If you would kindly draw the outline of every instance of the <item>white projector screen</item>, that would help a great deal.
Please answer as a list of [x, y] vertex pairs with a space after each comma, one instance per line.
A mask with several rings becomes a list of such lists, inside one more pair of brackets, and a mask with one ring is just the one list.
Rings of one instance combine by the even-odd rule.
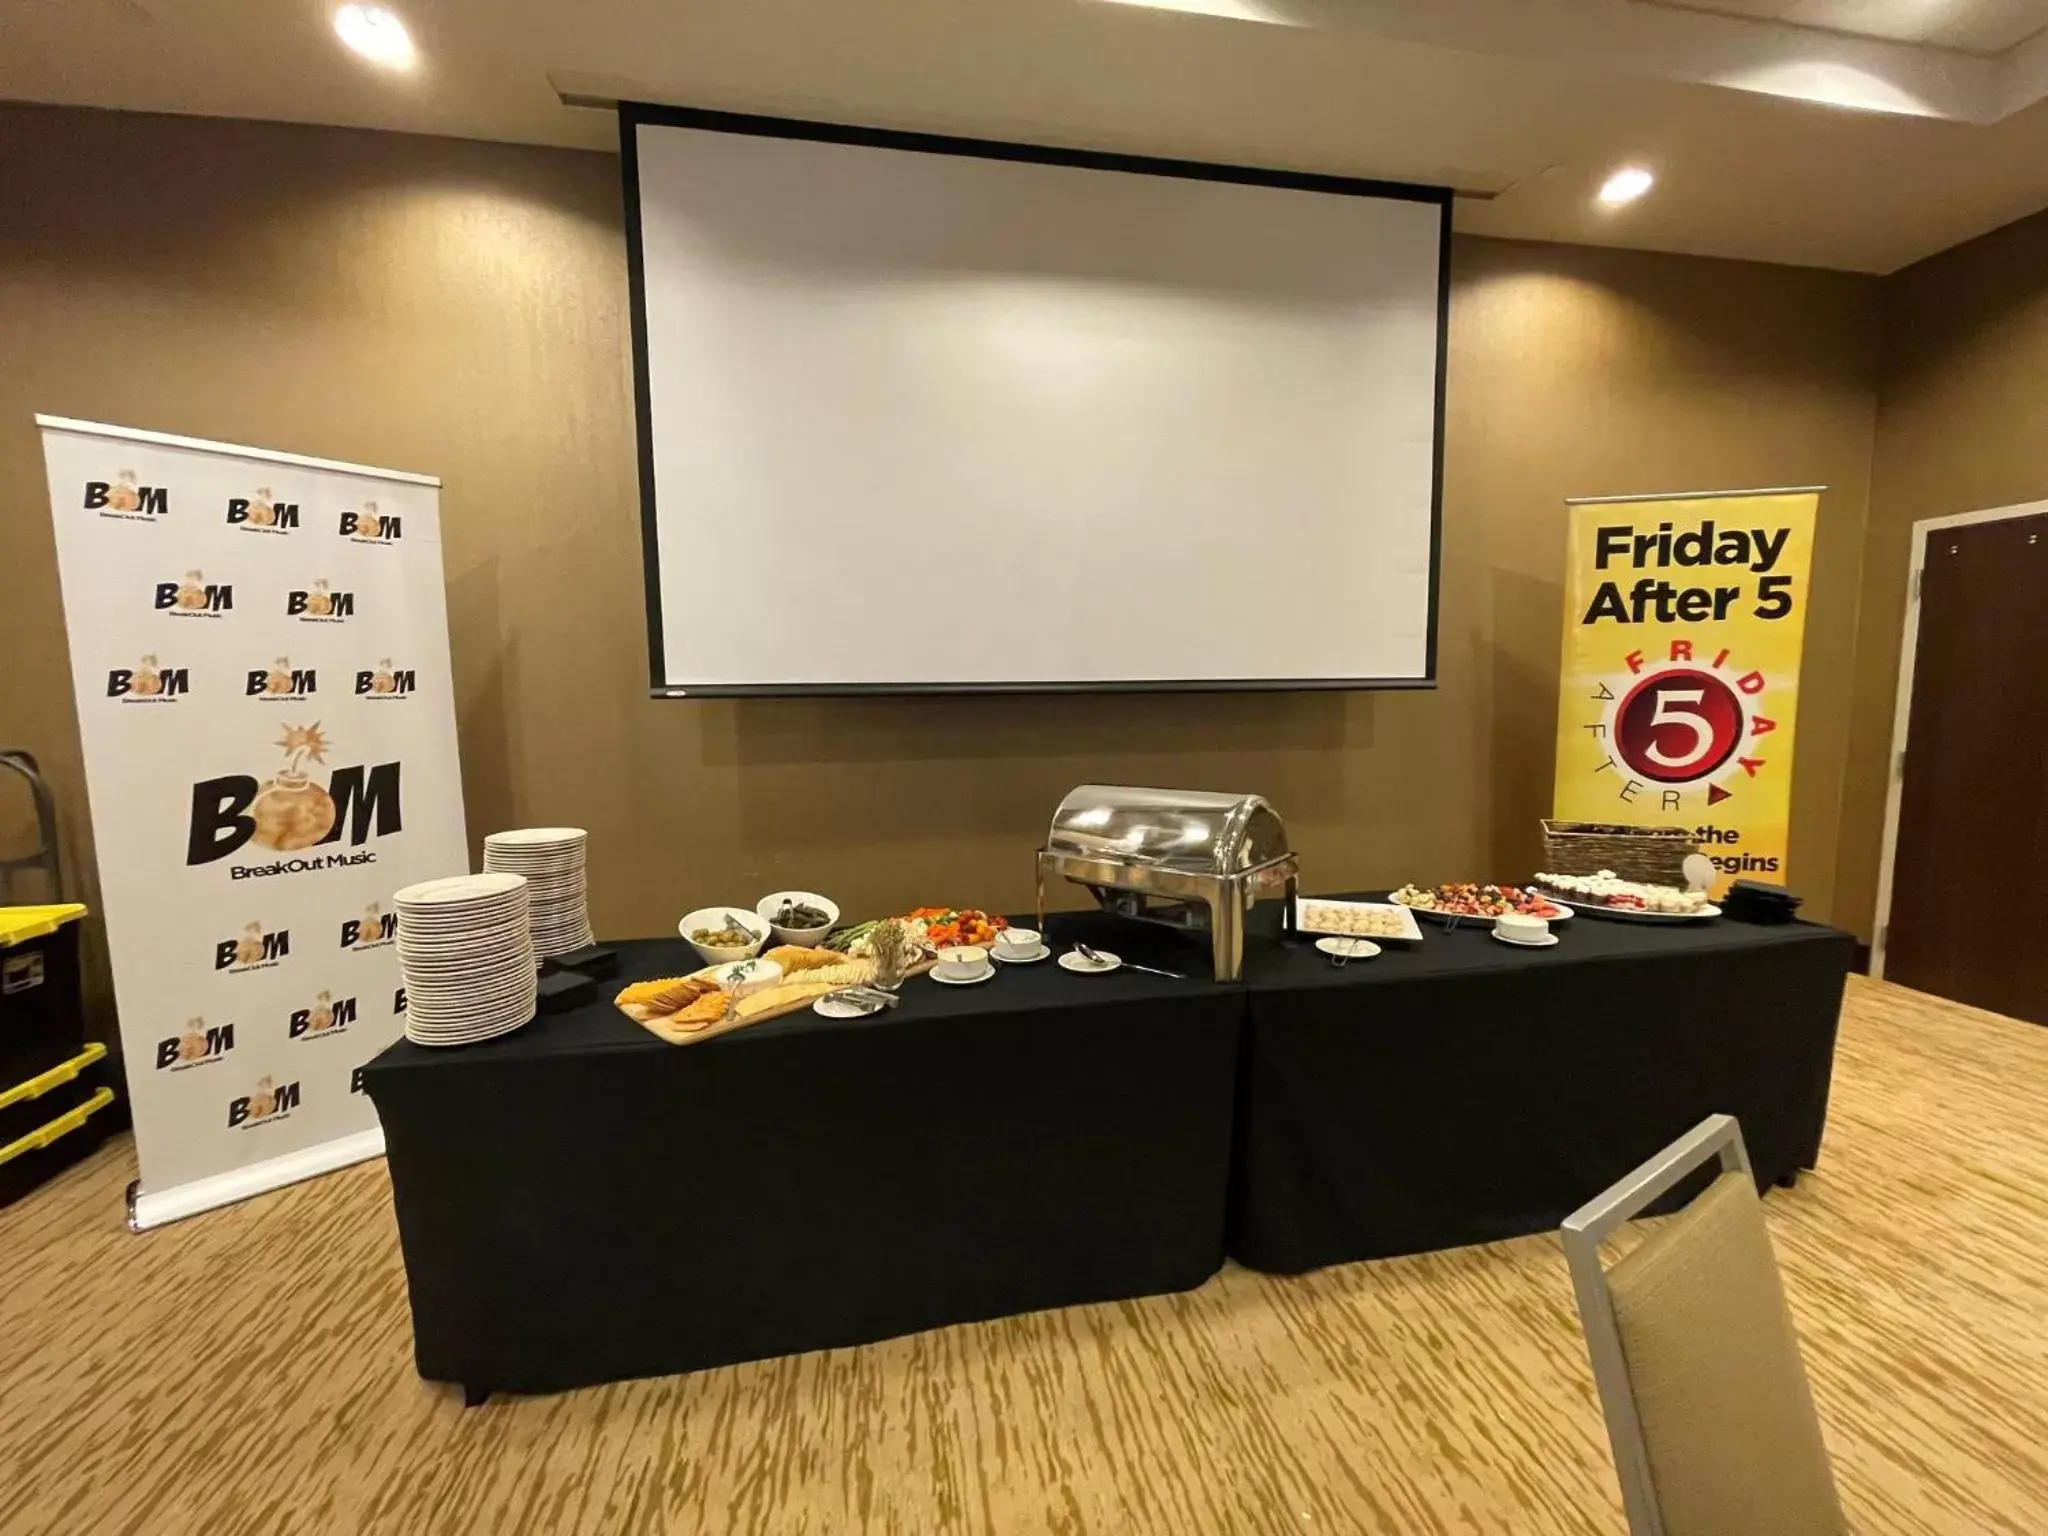
[[1433, 682], [1449, 193], [1432, 189], [625, 104], [622, 114], [652, 676], [656, 693], [699, 694], [1420, 686]]

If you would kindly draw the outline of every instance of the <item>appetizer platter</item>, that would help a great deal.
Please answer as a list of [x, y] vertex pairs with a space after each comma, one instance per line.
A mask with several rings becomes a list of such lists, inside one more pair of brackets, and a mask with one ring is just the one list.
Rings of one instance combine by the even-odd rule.
[[[705, 967], [687, 976], [659, 978], [628, 985], [613, 999], [619, 1010], [660, 1038], [674, 1044], [692, 1043], [813, 1006], [819, 1000], [876, 983], [877, 963], [821, 948], [781, 945], [757, 957]], [[932, 964], [926, 956], [905, 974], [918, 974]]]
[[1303, 897], [1296, 901], [1295, 927], [1299, 932], [1339, 937], [1404, 942], [1421, 942], [1423, 935], [1410, 909], [1400, 904]]
[[1718, 917], [1721, 909], [1708, 901], [1705, 892], [1672, 886], [1645, 884], [1622, 879], [1609, 869], [1589, 876], [1537, 873], [1535, 883], [1545, 894], [1575, 910], [1626, 921], [1668, 923], [1700, 921]]
[[1572, 914], [1569, 907], [1536, 890], [1510, 885], [1480, 884], [1469, 882], [1453, 882], [1426, 889], [1409, 884], [1391, 893], [1389, 900], [1403, 907], [1447, 923], [1466, 918], [1495, 918], [1508, 913], [1541, 918], [1553, 922], [1568, 920]]

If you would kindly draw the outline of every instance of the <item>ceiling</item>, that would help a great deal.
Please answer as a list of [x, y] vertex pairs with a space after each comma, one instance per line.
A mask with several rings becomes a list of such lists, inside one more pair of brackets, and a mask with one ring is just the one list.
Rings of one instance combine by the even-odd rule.
[[[374, 71], [335, 43], [327, 0], [7, 0], [0, 16], [0, 98], [333, 124], [593, 148], [616, 145], [610, 113], [563, 101], [628, 96], [742, 110], [1451, 184], [1462, 190], [1457, 226], [1479, 232], [1886, 272], [2048, 205], [2048, 0], [1720, 0], [1682, 7], [1659, 0], [846, 0], [576, 0], [388, 0], [410, 24], [422, 59], [408, 76]], [[1637, 205], [1601, 212], [1591, 193], [1622, 162], [1652, 167], [1660, 183]]]
[[1651, 0], [1678, 8], [1775, 21], [1861, 36], [1924, 44], [1979, 55], [1996, 55], [2038, 34], [2048, 23], [2048, 13], [2034, 0]]

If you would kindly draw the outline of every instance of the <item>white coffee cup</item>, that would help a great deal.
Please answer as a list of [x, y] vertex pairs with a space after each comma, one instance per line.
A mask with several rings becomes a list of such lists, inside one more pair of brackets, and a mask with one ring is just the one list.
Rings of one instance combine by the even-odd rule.
[[978, 946], [956, 946], [939, 949], [937, 956], [937, 973], [949, 980], [965, 981], [977, 979], [989, 970], [988, 951]]
[[1508, 912], [1495, 917], [1494, 931], [1497, 936], [1510, 942], [1539, 945], [1550, 933], [1547, 919], [1527, 914]]
[[1002, 957], [1015, 959], [1036, 955], [1042, 947], [1043, 939], [1040, 931], [1020, 928], [1009, 928], [998, 933], [996, 940], [997, 951]]

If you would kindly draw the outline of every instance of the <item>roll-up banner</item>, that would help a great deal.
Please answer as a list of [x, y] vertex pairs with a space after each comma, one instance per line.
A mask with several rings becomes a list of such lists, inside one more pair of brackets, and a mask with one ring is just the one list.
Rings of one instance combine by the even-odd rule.
[[106, 928], [141, 1170], [130, 1196], [130, 1225], [151, 1227], [381, 1153], [382, 1135], [359, 1068], [401, 1034], [405, 1015], [390, 894], [408, 883], [468, 870], [450, 674], [436, 478], [40, 415]]
[[1800, 666], [1819, 487], [1780, 490], [1576, 500], [1570, 503], [1554, 814], [1562, 820], [1688, 826], [1721, 873], [1716, 892], [1743, 877], [1784, 884]]

